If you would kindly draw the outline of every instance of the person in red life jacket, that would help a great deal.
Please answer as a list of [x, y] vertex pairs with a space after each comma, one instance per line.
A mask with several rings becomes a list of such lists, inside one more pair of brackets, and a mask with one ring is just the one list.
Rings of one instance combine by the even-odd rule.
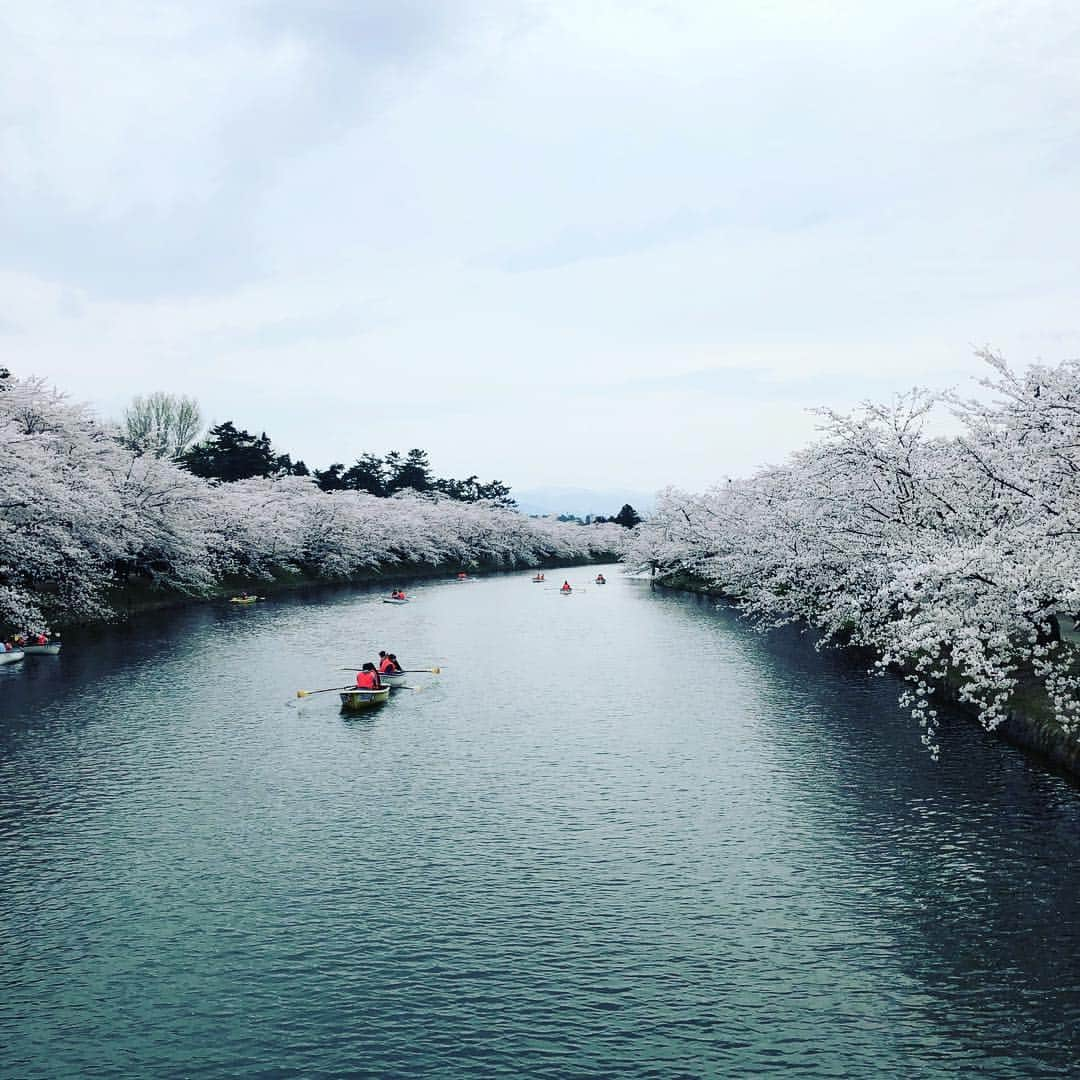
[[378, 676], [378, 673], [373, 663], [369, 662], [364, 664], [362, 670], [357, 673], [356, 680], [357, 689], [370, 690], [381, 689], [381, 683]]
[[398, 661], [396, 655], [391, 653], [387, 656], [391, 666], [389, 670], [393, 672], [399, 672], [404, 671]]
[[566, 579], [563, 584], [560, 591], [568, 592], [571, 591], [571, 587]]
[[381, 650], [379, 653], [380, 661], [379, 660], [378, 670], [380, 674], [391, 672], [395, 670], [391, 655], [386, 652]]
[[49, 642], [47, 638], [44, 634], [40, 633], [35, 637], [35, 644], [41, 646], [45, 645]]

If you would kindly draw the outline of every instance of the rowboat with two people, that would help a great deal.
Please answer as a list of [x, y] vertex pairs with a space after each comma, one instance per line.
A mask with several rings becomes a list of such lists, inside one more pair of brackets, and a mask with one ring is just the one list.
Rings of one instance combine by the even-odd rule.
[[595, 579], [595, 584], [600, 585], [606, 584], [606, 579], [602, 573], [599, 573]]
[[545, 578], [544, 573], [538, 573], [532, 577], [532, 583], [540, 583], [544, 582]]
[[404, 591], [400, 589], [395, 589], [389, 597], [383, 597], [383, 603], [400, 604], [409, 603], [409, 601]]
[[380, 649], [377, 669], [379, 681], [384, 685], [392, 689], [406, 686], [407, 674], [400, 665], [395, 654]]
[[51, 639], [44, 634], [35, 635], [19, 635], [14, 640], [14, 647], [27, 655], [58, 655], [62, 645], [55, 637]]
[[[400, 689], [417, 689], [407, 684], [407, 679], [410, 674], [421, 673], [442, 674], [439, 666], [417, 669], [403, 669], [395, 654], [380, 650], [378, 667], [375, 673], [380, 685], [391, 690]], [[365, 664], [361, 669], [345, 668], [341, 670], [358, 672], [357, 678], [359, 689], [371, 689], [369, 676], [372, 665]]]

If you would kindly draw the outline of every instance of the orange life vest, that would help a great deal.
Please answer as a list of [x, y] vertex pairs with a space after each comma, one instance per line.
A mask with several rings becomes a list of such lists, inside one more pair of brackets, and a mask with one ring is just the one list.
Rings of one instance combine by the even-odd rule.
[[358, 689], [379, 689], [379, 683], [377, 673], [370, 671], [361, 671], [357, 674], [356, 683]]
[[392, 671], [394, 666], [392, 661], [387, 657], [382, 659], [379, 665], [379, 672], [384, 673]]

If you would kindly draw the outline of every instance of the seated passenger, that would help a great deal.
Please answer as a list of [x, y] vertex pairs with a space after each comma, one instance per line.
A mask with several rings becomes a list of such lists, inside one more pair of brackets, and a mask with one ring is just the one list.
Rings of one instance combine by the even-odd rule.
[[370, 662], [364, 664], [362, 670], [356, 675], [356, 684], [358, 689], [372, 690], [381, 688], [381, 684], [374, 664]]

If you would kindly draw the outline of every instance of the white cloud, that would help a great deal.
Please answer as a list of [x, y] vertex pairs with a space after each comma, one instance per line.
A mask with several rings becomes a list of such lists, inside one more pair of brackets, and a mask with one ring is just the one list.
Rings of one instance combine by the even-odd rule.
[[909, 5], [747, 3], [266, 3], [176, 5], [114, 1], [91, 8], [63, 2], [8, 4], [0, 43], [0, 221], [0, 363], [42, 375], [116, 413], [132, 394], [163, 387], [197, 395], [210, 415], [269, 432], [282, 447], [317, 464], [391, 446], [427, 446], [439, 470], [497, 475], [513, 483], [698, 484], [783, 456], [813, 429], [804, 407], [965, 380], [978, 370], [970, 346], [991, 341], [1020, 361], [1080, 354], [1076, 135], [1080, 69], [1072, 60], [1080, 17], [1066, 4], [917, 3]]

